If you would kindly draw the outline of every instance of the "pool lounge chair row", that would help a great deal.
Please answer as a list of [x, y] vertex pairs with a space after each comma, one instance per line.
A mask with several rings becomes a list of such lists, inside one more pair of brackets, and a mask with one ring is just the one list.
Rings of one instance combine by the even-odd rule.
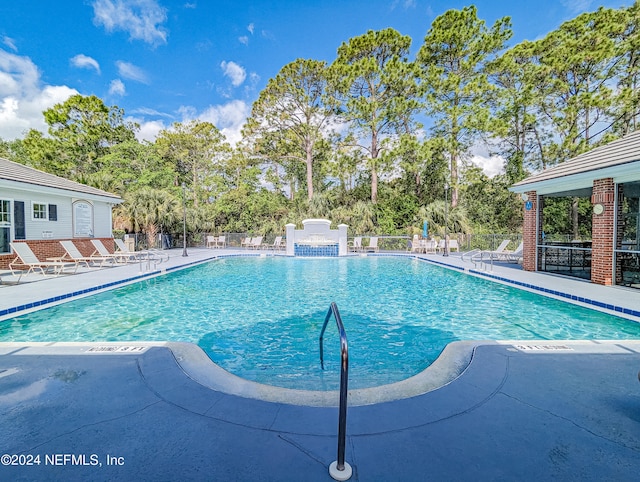
[[249, 249], [263, 249], [282, 250], [286, 248], [286, 242], [283, 238], [283, 236], [276, 236], [274, 240], [273, 244], [267, 244], [263, 243], [263, 236], [258, 236], [256, 237], [246, 237], [241, 240], [241, 247]]
[[348, 242], [348, 247], [351, 252], [379, 252], [378, 241], [378, 237], [369, 237], [369, 246], [363, 246], [362, 241], [362, 237], [358, 236], [359, 237], [354, 237], [353, 241]]
[[521, 241], [515, 250], [511, 251], [506, 249], [510, 242], [510, 239], [506, 239], [494, 250], [475, 250], [465, 254], [474, 264], [486, 262], [492, 262], [496, 261], [500, 262], [517, 263], [521, 263], [523, 256], [523, 244]]
[[[433, 254], [444, 251], [445, 247], [445, 240], [436, 241], [435, 239], [421, 239], [415, 234], [413, 238], [410, 242], [410, 252], [429, 254], [429, 253]], [[459, 252], [459, 245], [457, 239], [449, 239], [447, 245], [449, 252]]]
[[208, 235], [206, 239], [206, 247], [209, 248], [224, 248], [226, 245], [226, 236], [222, 235], [220, 236], [216, 236]]
[[26, 242], [15, 242], [9, 243], [17, 257], [7, 265], [13, 278], [12, 282], [18, 283], [22, 277], [33, 273], [45, 276], [57, 276], [63, 274], [75, 274], [79, 266], [101, 268], [107, 266], [113, 266], [133, 262], [152, 261], [156, 264], [168, 258], [169, 256], [155, 250], [140, 251], [130, 252], [121, 240], [115, 240], [119, 250], [112, 253], [105, 247], [101, 240], [91, 240], [95, 250], [90, 256], [84, 256], [70, 239], [58, 241], [65, 252], [64, 256], [47, 258], [44, 262], [38, 258]]

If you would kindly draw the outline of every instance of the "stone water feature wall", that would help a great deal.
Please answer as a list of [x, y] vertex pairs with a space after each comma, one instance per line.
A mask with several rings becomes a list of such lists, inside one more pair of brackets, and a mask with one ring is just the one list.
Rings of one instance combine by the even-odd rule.
[[303, 226], [303, 230], [296, 230], [294, 224], [286, 224], [286, 253], [290, 256], [343, 256], [347, 255], [347, 230], [348, 226], [343, 224], [339, 225], [337, 230], [330, 229], [331, 221], [324, 219], [307, 219], [302, 221]]

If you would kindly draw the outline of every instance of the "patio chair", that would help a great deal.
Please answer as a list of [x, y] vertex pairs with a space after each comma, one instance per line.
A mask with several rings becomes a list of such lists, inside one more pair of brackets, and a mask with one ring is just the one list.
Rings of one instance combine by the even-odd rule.
[[[457, 239], [449, 239], [447, 242], [448, 251], [450, 252], [454, 251], [459, 252], [459, 245]], [[445, 248], [445, 240], [443, 239], [439, 241], [438, 248], [442, 252]]]
[[206, 246], [207, 248], [211, 248], [216, 247], [217, 243], [217, 237], [210, 235], [209, 234], [206, 238]]
[[284, 249], [285, 248], [285, 244], [282, 239], [282, 236], [276, 236], [276, 237], [272, 246], [273, 249], [276, 250]]
[[226, 237], [223, 235], [219, 236], [215, 239], [214, 247], [217, 248], [224, 248], [226, 245]]
[[408, 243], [408, 248], [407, 250], [413, 253], [413, 252], [417, 252], [417, 253], [421, 252], [423, 248], [422, 243], [422, 242], [417, 234], [415, 234], [412, 239]]
[[[0, 270], [0, 285], [5, 284], [19, 284], [22, 277], [24, 273], [22, 270], [19, 270], [17, 274], [12, 272], [11, 270]], [[3, 277], [4, 275], [10, 276], [12, 280], [8, 281], [4, 280]]]
[[258, 249], [262, 247], [262, 244], [263, 236], [253, 237], [250, 246], [250, 248], [254, 249]]
[[252, 244], [252, 242], [254, 238], [250, 237], [246, 237], [241, 240], [241, 247], [250, 248]]
[[426, 239], [428, 240], [423, 240], [423, 251], [426, 255], [428, 253], [435, 254], [437, 250], [437, 246], [438, 246], [436, 241], [432, 239]]
[[350, 251], [355, 252], [362, 251], [362, 237], [354, 237], [353, 241], [350, 241], [348, 244]]
[[523, 242], [520, 242], [520, 243], [516, 249], [512, 252], [507, 252], [507, 257], [508, 261], [515, 263], [519, 263], [522, 262], [523, 256]]
[[378, 244], [378, 237], [371, 237], [369, 240], [369, 245], [363, 249], [368, 252], [370, 251], [377, 252], [379, 251]]
[[138, 260], [134, 254], [130, 253], [111, 253], [104, 245], [101, 240], [97, 239], [92, 239], [91, 242], [95, 248], [95, 250], [92, 256], [99, 256], [103, 257], [112, 258], [113, 262], [120, 264], [124, 264], [130, 262], [137, 262]]
[[111, 263], [112, 267], [114, 260], [110, 257], [105, 257], [97, 255], [95, 256], [83, 256], [74, 243], [70, 240], [61, 240], [60, 243], [65, 251], [65, 255], [57, 259], [60, 261], [69, 261], [84, 265], [88, 267], [96, 266], [98, 262], [98, 267], [103, 267], [107, 263]]
[[117, 254], [128, 255], [134, 257], [137, 261], [146, 260], [154, 260], [158, 262], [161, 262], [169, 259], [169, 255], [159, 250], [155, 249], [144, 250], [136, 251], [131, 251], [124, 242], [123, 240], [119, 239], [113, 239], [118, 249], [114, 254], [119, 255]]
[[18, 276], [17, 272], [22, 271], [26, 271], [25, 275], [38, 272], [44, 276], [51, 273], [55, 276], [65, 273], [65, 268], [73, 268], [73, 273], [77, 272], [78, 263], [71, 261], [40, 261], [31, 249], [27, 243], [22, 242], [12, 243], [10, 244], [17, 257], [10, 262], [8, 266], [13, 276]]
[[471, 257], [471, 261], [475, 264], [476, 262], [491, 261], [508, 261], [508, 256], [509, 252], [505, 250], [510, 241], [511, 240], [505, 238], [495, 251], [487, 250], [480, 251], [472, 256]]

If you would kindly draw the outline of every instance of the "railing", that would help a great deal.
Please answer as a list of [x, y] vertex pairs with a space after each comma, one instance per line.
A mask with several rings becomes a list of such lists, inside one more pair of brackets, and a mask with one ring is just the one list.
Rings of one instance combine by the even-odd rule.
[[332, 302], [325, 318], [319, 339], [321, 368], [324, 370], [323, 341], [323, 336], [331, 316], [335, 318], [340, 338], [341, 360], [340, 385], [339, 406], [338, 439], [337, 460], [330, 465], [329, 472], [332, 478], [343, 481], [349, 479], [352, 474], [351, 466], [345, 462], [346, 420], [348, 376], [348, 347], [346, 335], [342, 321], [336, 303]]
[[563, 245], [559, 243], [537, 245], [540, 251], [541, 261], [541, 271], [550, 272], [563, 275], [585, 279], [590, 279], [592, 257], [591, 242], [574, 242]]
[[616, 284], [629, 287], [640, 288], [640, 250], [626, 249], [622, 249], [620, 250], [615, 250], [616, 264], [619, 268], [621, 279], [616, 280]]

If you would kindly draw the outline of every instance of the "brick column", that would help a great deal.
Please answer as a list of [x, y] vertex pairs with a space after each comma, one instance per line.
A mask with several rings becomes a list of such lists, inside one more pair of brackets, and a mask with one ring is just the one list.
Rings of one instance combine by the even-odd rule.
[[[537, 227], [536, 223], [537, 219], [537, 214], [538, 207], [536, 191], [530, 191], [526, 193], [528, 196], [528, 201], [523, 202], [523, 220], [523, 260], [522, 264], [523, 270], [530, 271], [536, 271], [537, 269], [536, 263]], [[531, 203], [531, 208], [526, 210], [528, 203]]]
[[593, 283], [605, 285], [611, 285], [614, 277], [612, 271], [614, 244], [613, 246], [614, 230], [614, 219], [615, 185], [612, 178], [594, 180], [591, 201], [593, 205], [600, 204], [604, 207], [604, 211], [600, 214], [592, 213], [592, 256], [591, 279]]

